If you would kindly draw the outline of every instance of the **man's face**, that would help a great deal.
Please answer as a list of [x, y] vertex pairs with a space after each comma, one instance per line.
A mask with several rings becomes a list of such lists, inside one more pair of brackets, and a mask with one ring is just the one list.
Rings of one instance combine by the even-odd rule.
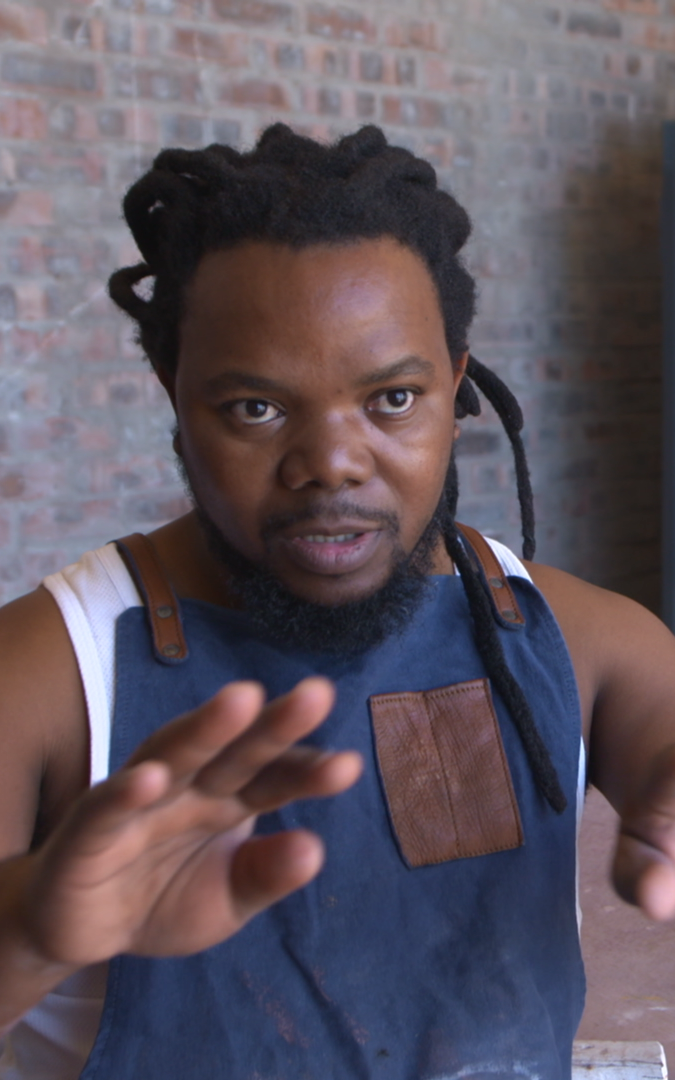
[[397, 562], [414, 549], [439, 504], [453, 443], [455, 395], [462, 369], [453, 373], [435, 286], [421, 258], [390, 238], [335, 246], [319, 245], [300, 250], [256, 241], [205, 256], [189, 288], [176, 379], [169, 387], [176, 408], [184, 465], [197, 501], [231, 547], [270, 573], [295, 596], [321, 605], [342, 605], [370, 594], [385, 584]]

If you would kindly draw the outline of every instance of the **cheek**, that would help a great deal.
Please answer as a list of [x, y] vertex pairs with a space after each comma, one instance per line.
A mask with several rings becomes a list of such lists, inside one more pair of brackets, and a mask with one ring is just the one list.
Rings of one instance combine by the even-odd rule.
[[423, 431], [406, 440], [397, 456], [401, 527], [404, 540], [415, 541], [435, 511], [443, 492], [453, 444], [453, 425], [448, 429], [444, 415], [425, 425]]
[[236, 440], [228, 439], [220, 426], [207, 419], [203, 422], [181, 422], [181, 439], [183, 460], [196, 500], [221, 530], [229, 541], [239, 547], [243, 544], [250, 548], [257, 534], [256, 525], [259, 509], [269, 488], [269, 477], [271, 466], [264, 453], [258, 452], [252, 461], [251, 447], [245, 447]]

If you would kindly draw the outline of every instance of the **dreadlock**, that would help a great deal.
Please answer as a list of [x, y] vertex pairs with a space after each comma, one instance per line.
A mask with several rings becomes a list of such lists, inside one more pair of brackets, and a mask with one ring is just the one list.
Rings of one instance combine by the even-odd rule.
[[[176, 371], [186, 288], [205, 254], [253, 239], [300, 248], [391, 236], [423, 259], [437, 288], [450, 358], [455, 365], [467, 350], [467, 334], [475, 309], [475, 283], [458, 256], [472, 229], [466, 212], [449, 193], [439, 189], [433, 166], [404, 149], [390, 145], [381, 129], [371, 125], [326, 146], [277, 123], [265, 130], [253, 150], [242, 153], [217, 143], [197, 152], [170, 148], [157, 155], [150, 171], [131, 187], [123, 202], [124, 213], [144, 261], [113, 273], [108, 286], [112, 299], [137, 322], [139, 341], [155, 370], [169, 374]], [[469, 603], [477, 646], [493, 685], [503, 699], [518, 730], [540, 792], [558, 813], [565, 807], [565, 797], [523, 691], [508, 668], [484, 582], [472, 564], [454, 525], [458, 477], [453, 459], [446, 483], [447, 522], [444, 541], [461, 575]], [[513, 449], [521, 515], [524, 558], [531, 559], [535, 551], [532, 491], [521, 434], [523, 416], [515, 397], [494, 373], [471, 356], [456, 399], [456, 417], [480, 414], [480, 403], [474, 383], [496, 410]], [[149, 297], [143, 298], [134, 288], [145, 278], [153, 279]]]

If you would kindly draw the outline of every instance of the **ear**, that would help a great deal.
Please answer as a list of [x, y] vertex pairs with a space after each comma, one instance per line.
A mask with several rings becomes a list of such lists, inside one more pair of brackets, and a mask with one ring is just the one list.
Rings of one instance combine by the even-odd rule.
[[175, 388], [175, 373], [171, 373], [164, 369], [160, 368], [155, 368], [155, 374], [168, 395], [170, 400], [175, 413], [176, 411]]

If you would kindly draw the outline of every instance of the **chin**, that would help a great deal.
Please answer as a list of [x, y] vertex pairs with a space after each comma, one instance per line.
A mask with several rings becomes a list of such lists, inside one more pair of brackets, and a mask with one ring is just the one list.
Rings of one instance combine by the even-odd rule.
[[327, 575], [317, 580], [298, 579], [290, 574], [287, 578], [281, 574], [276, 574], [273, 567], [268, 568], [270, 577], [274, 577], [289, 594], [304, 602], [323, 606], [327, 608], [337, 607], [347, 604], [358, 603], [377, 593], [390, 579], [395, 566], [391, 565], [376, 576], [372, 575], [367, 578], [353, 575]]
[[197, 506], [196, 513], [210, 549], [222, 567], [229, 589], [236, 594], [256, 630], [285, 648], [311, 652], [347, 656], [359, 654], [382, 644], [387, 638], [405, 632], [415, 611], [423, 602], [427, 594], [434, 553], [440, 533], [440, 523], [433, 519], [411, 555], [394, 548], [389, 572], [383, 567], [378, 575], [364, 567], [357, 573], [338, 575], [311, 575], [297, 570], [283, 575], [272, 559], [269, 566], [252, 562], [230, 545], [214, 522]]

